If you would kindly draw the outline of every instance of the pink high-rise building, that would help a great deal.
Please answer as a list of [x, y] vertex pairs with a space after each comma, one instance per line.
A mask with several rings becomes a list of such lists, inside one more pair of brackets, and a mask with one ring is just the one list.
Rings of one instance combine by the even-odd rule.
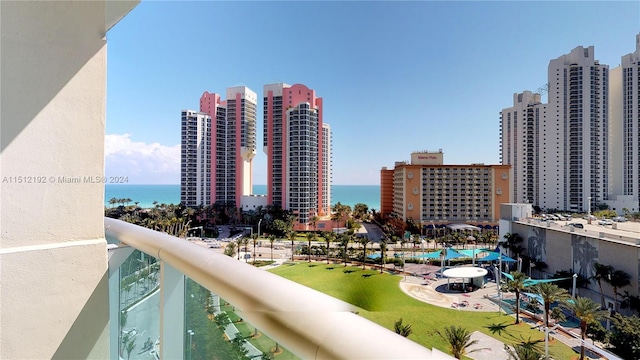
[[[226, 92], [227, 100], [222, 100], [219, 94], [204, 92], [200, 100], [200, 114], [205, 114], [207, 119], [201, 120], [201, 126], [205, 127], [204, 133], [209, 134], [206, 139], [195, 139], [183, 131], [182, 138], [183, 149], [182, 170], [183, 188], [181, 192], [187, 195], [182, 197], [181, 201], [189, 206], [207, 205], [215, 203], [232, 205], [238, 207], [241, 203], [241, 196], [252, 194], [252, 161], [256, 154], [256, 118], [257, 94], [245, 86], [229, 87]], [[185, 188], [185, 184], [206, 184], [207, 189], [202, 191], [196, 188], [196, 193], [203, 194], [196, 197], [188, 195], [194, 191]], [[193, 152], [201, 155], [198, 157], [186, 156], [185, 148], [189, 149], [194, 148]], [[210, 180], [197, 181], [209, 178]]]
[[267, 156], [267, 189], [268, 203], [297, 213], [299, 223], [307, 229], [311, 217], [315, 215], [328, 215], [330, 211], [331, 167], [331, 131], [329, 125], [323, 123], [323, 105], [322, 98], [317, 97], [315, 91], [301, 84], [291, 85], [279, 83], [264, 85], [264, 123], [263, 140], [264, 150]]

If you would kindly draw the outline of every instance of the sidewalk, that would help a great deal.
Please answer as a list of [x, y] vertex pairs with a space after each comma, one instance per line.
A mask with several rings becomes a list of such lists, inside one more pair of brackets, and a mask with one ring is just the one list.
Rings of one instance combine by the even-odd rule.
[[[264, 354], [252, 344], [248, 341], [244, 341], [243, 347], [247, 350], [247, 358], [255, 358], [260, 357]], [[224, 332], [228, 339], [231, 340], [235, 338], [239, 332], [234, 323], [229, 323], [225, 328]], [[214, 315], [217, 315], [221, 313], [220, 308], [220, 298], [215, 293], [211, 293], [213, 301]]]
[[[405, 280], [401, 280], [400, 286], [403, 291], [414, 298], [433, 305], [443, 307], [453, 307], [453, 304], [458, 304], [465, 299], [471, 304], [479, 303], [483, 306], [477, 309], [473, 306], [455, 307], [460, 311], [482, 311], [497, 312], [499, 308], [498, 304], [488, 299], [487, 296], [498, 294], [495, 282], [487, 283], [487, 287], [468, 293], [448, 293], [437, 291], [447, 284], [448, 279], [426, 280], [421, 276], [412, 276], [408, 275]], [[504, 348], [504, 343], [492, 338], [494, 342], [484, 338], [486, 334], [474, 334], [472, 338], [488, 345], [473, 347], [478, 348], [487, 347], [491, 350], [483, 350], [466, 355], [474, 360], [502, 360], [508, 358]], [[579, 329], [575, 328], [561, 329], [563, 330], [550, 330], [549, 336], [554, 338], [579, 352], [581, 343], [579, 336]], [[614, 359], [610, 356], [604, 357], [594, 352], [590, 348], [602, 354], [608, 353], [586, 342], [586, 359]], [[541, 331], [544, 331], [540, 321], [521, 312], [520, 316], [522, 321]], [[568, 332], [575, 334], [577, 329], [577, 336], [571, 336]], [[515, 314], [509, 314], [512, 318]]]

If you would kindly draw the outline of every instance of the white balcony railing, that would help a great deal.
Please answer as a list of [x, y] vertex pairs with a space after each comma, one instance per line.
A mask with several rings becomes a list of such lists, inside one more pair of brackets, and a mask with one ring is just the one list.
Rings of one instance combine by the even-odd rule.
[[357, 309], [352, 305], [232, 258], [181, 239], [118, 220], [105, 218], [105, 233], [108, 241], [121, 247], [127, 245], [157, 258], [160, 263], [160, 358], [172, 358], [177, 354], [184, 354], [184, 350], [167, 348], [172, 341], [168, 335], [176, 327], [184, 330], [176, 321], [175, 313], [180, 314], [183, 310], [176, 307], [168, 295], [171, 290], [165, 282], [171, 279], [170, 269], [175, 269], [182, 277], [186, 276], [223, 298], [238, 309], [244, 319], [299, 357], [306, 359], [452, 359], [454, 358], [437, 350], [430, 350], [354, 313]]

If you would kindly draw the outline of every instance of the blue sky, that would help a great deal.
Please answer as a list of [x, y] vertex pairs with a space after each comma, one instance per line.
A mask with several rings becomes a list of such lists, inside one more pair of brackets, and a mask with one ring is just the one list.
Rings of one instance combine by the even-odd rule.
[[[324, 98], [324, 121], [331, 125], [333, 133], [333, 184], [379, 184], [379, 170], [384, 166], [392, 168], [395, 161], [408, 160], [412, 151], [443, 149], [445, 164], [499, 163], [499, 111], [512, 105], [512, 93], [538, 89], [547, 82], [548, 61], [568, 53], [577, 46], [595, 46], [595, 58], [612, 68], [619, 65], [621, 56], [635, 51], [635, 36], [640, 30], [640, 2], [589, 2], [453, 1], [369, 2], [365, 1], [297, 2], [168, 2], [144, 0], [108, 33], [108, 92], [107, 103], [106, 174], [128, 176], [131, 183], [180, 183], [180, 110], [198, 110], [200, 95], [205, 91], [224, 94], [227, 87], [245, 84], [261, 97], [264, 83], [304, 83]], [[254, 184], [266, 184], [266, 156], [262, 150], [262, 107], [259, 99], [258, 126], [258, 153], [254, 161]]]

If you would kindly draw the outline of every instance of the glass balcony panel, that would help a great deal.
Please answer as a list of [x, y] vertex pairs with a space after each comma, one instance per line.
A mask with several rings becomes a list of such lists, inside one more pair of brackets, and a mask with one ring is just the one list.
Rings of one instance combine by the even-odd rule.
[[117, 269], [115, 288], [109, 290], [117, 293], [117, 301], [116, 310], [119, 315], [118, 324], [118, 356], [123, 359], [155, 359], [159, 351], [160, 325], [159, 263], [157, 259], [138, 250], [132, 250], [128, 247], [117, 251], [129, 251], [130, 253]]
[[300, 359], [281, 346], [243, 318], [241, 313], [231, 304], [187, 277], [185, 284], [185, 327], [186, 331], [184, 340], [185, 346], [184, 359], [213, 359], [272, 358], [276, 355], [278, 359]]

